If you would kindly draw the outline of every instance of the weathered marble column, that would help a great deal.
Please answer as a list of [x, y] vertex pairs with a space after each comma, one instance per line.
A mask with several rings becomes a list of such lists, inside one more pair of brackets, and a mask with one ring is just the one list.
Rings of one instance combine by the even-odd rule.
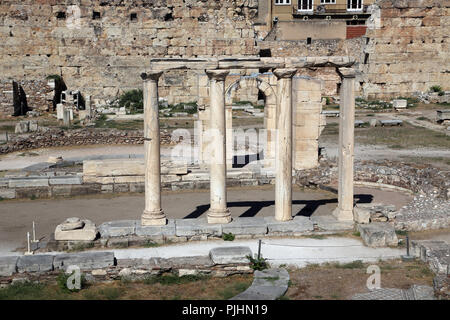
[[349, 68], [340, 68], [339, 70], [342, 80], [340, 99], [340, 113], [339, 136], [339, 167], [338, 203], [338, 207], [333, 213], [338, 220], [349, 221], [353, 220], [354, 192], [353, 188], [354, 142], [355, 103], [354, 83], [355, 79], [355, 73], [353, 69]]
[[166, 216], [161, 207], [161, 203], [160, 150], [160, 130], [159, 121], [158, 88], [158, 80], [163, 72], [151, 72], [143, 73], [141, 76], [144, 81], [143, 91], [144, 95], [144, 124], [145, 168], [145, 209], [142, 216], [141, 224], [145, 226], [154, 225], [163, 225], [167, 224]]
[[229, 223], [231, 220], [231, 216], [227, 206], [226, 177], [226, 135], [225, 112], [225, 79], [229, 72], [228, 70], [207, 70], [206, 72], [210, 80], [210, 136], [211, 140], [210, 157], [210, 208], [208, 212], [208, 223]]
[[277, 69], [273, 72], [278, 79], [277, 110], [277, 135], [275, 161], [276, 172], [275, 193], [275, 219], [279, 221], [287, 221], [292, 219], [292, 112], [292, 77], [296, 74], [297, 69]]

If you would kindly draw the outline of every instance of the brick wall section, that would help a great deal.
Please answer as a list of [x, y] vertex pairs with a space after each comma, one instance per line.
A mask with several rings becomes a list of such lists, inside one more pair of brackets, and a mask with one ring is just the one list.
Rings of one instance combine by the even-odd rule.
[[360, 37], [364, 36], [366, 34], [367, 26], [347, 26], [347, 33], [346, 38], [349, 39]]

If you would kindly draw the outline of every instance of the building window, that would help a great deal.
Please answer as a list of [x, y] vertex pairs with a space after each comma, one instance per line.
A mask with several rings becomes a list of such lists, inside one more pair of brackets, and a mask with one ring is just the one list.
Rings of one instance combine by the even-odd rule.
[[336, 0], [321, 0], [321, 2], [319, 3], [324, 4], [336, 4]]
[[291, 4], [291, 0], [275, 0], [275, 5], [289, 5]]
[[357, 11], [362, 10], [363, 4], [363, 0], [347, 0], [347, 10], [350, 11]]
[[137, 13], [131, 13], [130, 16], [130, 20], [133, 21], [137, 21]]
[[100, 12], [93, 11], [92, 19], [95, 20], [100, 19], [101, 17], [101, 16]]
[[298, 10], [301, 11], [313, 11], [313, 5], [314, 1], [312, 0], [298, 0]]

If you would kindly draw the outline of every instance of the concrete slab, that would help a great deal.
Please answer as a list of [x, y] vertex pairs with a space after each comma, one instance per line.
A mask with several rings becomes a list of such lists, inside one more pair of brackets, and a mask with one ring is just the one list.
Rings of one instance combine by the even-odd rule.
[[231, 223], [222, 225], [222, 233], [232, 233], [235, 235], [262, 235], [267, 234], [267, 225], [266, 220], [262, 217], [239, 217], [233, 219]]
[[137, 236], [175, 236], [176, 229], [175, 224], [175, 220], [171, 219], [169, 219], [167, 225], [161, 226], [143, 226], [142, 227], [140, 219], [136, 223], [136, 230], [135, 232]]
[[247, 290], [229, 300], [274, 300], [284, 295], [288, 289], [289, 280], [290, 280], [289, 274], [283, 267], [278, 269], [269, 269], [261, 271], [255, 271], [254, 276], [254, 280], [251, 286]]
[[119, 220], [117, 221], [105, 222], [98, 227], [98, 231], [100, 232], [102, 238], [115, 237], [126, 236], [135, 234], [136, 228], [137, 220]]
[[211, 260], [216, 264], [223, 264], [244, 263], [249, 263], [248, 255], [252, 256], [252, 252], [249, 247], [238, 246], [236, 247], [220, 247], [211, 249], [210, 254]]
[[53, 270], [53, 265], [54, 255], [31, 255], [29, 256], [22, 256], [18, 259], [17, 264], [17, 269], [19, 273], [28, 272], [45, 272]]
[[186, 237], [203, 235], [208, 236], [213, 236], [222, 237], [222, 225], [218, 224], [208, 224], [206, 218], [199, 218], [195, 219], [175, 219], [176, 232], [176, 236], [188, 236]]

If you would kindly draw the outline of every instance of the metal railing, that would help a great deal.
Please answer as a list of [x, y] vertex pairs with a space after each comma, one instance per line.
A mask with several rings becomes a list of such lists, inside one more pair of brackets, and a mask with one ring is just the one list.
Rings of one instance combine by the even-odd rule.
[[314, 4], [312, 10], [299, 10], [299, 6], [297, 5], [293, 6], [293, 14], [310, 13], [316, 14], [345, 13], [350, 13], [367, 12], [367, 6], [365, 5], [360, 8], [361, 9], [349, 9], [346, 4]]

